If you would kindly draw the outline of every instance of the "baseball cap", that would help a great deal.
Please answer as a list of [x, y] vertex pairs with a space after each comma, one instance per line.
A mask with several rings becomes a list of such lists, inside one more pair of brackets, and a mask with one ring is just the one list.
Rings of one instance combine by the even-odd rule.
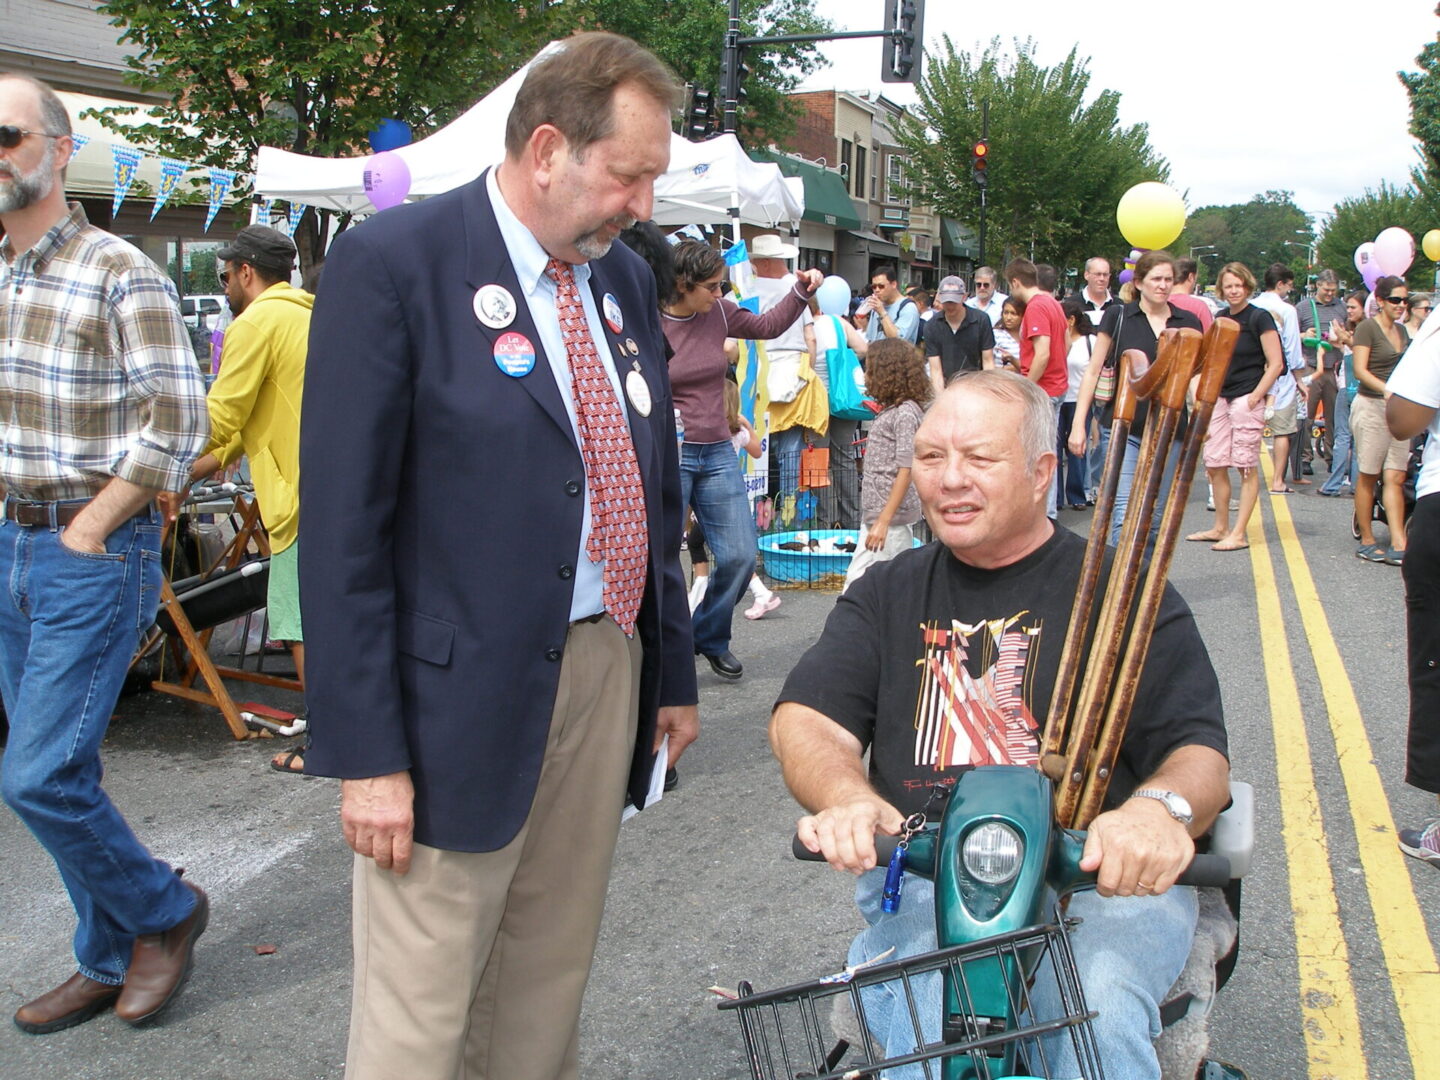
[[297, 251], [294, 242], [282, 232], [266, 226], [255, 224], [243, 228], [231, 242], [218, 250], [217, 256], [220, 260], [245, 262], [261, 269], [282, 273], [289, 271], [293, 265]]
[[947, 276], [941, 281], [935, 297], [937, 303], [954, 302], [961, 303], [965, 302], [967, 295], [967, 290], [963, 279], [957, 276]]

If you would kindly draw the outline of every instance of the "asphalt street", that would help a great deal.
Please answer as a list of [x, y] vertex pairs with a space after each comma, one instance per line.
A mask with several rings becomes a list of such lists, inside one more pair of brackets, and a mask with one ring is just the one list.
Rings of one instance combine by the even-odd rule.
[[[1250, 553], [1212, 554], [1204, 544], [1181, 544], [1172, 577], [1193, 607], [1222, 680], [1235, 775], [1255, 784], [1258, 800], [1256, 867], [1246, 881], [1240, 966], [1212, 1016], [1212, 1052], [1268, 1080], [1432, 1079], [1434, 1027], [1419, 1028], [1439, 1000], [1433, 945], [1440, 927], [1440, 874], [1396, 852], [1392, 830], [1433, 813], [1433, 799], [1402, 785], [1405, 725], [1403, 601], [1399, 570], [1354, 559], [1346, 501], [1299, 495], [1263, 502], [1264, 524]], [[70, 1031], [34, 1038], [0, 1023], [0, 1080], [334, 1080], [342, 1075], [349, 1000], [348, 857], [337, 826], [338, 788], [331, 780], [280, 776], [264, 768], [277, 740], [234, 742], [216, 712], [151, 693], [122, 699], [106, 745], [107, 787], [145, 843], [209, 889], [214, 909], [192, 980], [160, 1023], [133, 1031], [108, 1013]], [[623, 828], [605, 923], [583, 1016], [582, 1075], [589, 1080], [710, 1080], [749, 1077], [737, 1022], [706, 988], [747, 979], [763, 990], [837, 970], [857, 924], [846, 876], [788, 857], [796, 808], [783, 789], [764, 736], [770, 706], [789, 667], [818, 633], [835, 594], [786, 589], [782, 607], [758, 623], [738, 618], [735, 650], [747, 667], [743, 681], [728, 685], [701, 669], [703, 739], [682, 759], [680, 788]], [[10, 812], [0, 810], [0, 1008], [8, 1012], [69, 975], [72, 915], [52, 865]], [[1202, 485], [1186, 519], [1187, 530], [1206, 527]], [[1399, 932], [1410, 907], [1418, 913], [1422, 947]], [[1343, 712], [1337, 679], [1352, 687], [1358, 718]], [[1061, 522], [1083, 531], [1090, 515], [1065, 511]], [[1319, 605], [1306, 603], [1305, 574], [1313, 581]], [[1320, 918], [1333, 905], [1332, 933]]]

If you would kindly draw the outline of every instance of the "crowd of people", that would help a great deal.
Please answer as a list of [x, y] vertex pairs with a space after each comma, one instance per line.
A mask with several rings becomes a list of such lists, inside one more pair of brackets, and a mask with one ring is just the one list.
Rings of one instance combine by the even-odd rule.
[[[375, 216], [336, 238], [316, 297], [290, 286], [295, 245], [263, 224], [244, 229], [219, 252], [232, 314], [208, 398], [171, 284], [137, 249], [91, 225], [63, 192], [71, 122], [58, 96], [34, 78], [0, 74], [0, 317], [11, 330], [0, 359], [0, 406], [8, 410], [0, 571], [27, 600], [0, 604], [0, 688], [10, 720], [3, 797], [54, 859], [76, 910], [75, 974], [17, 1010], [15, 1023], [37, 1036], [84, 1022], [108, 1007], [134, 1026], [156, 1019], [182, 989], [210, 914], [205, 889], [147, 851], [101, 788], [100, 745], [132, 651], [157, 612], [161, 503], [244, 452], [271, 540], [270, 616], [303, 676], [313, 742], [275, 766], [340, 779], [342, 833], [354, 852], [354, 982], [346, 1076], [575, 1078], [578, 1020], [622, 810], [641, 806], [699, 733], [697, 655], [722, 680], [744, 676], [731, 645], [733, 612], [749, 589], [759, 618], [779, 601], [757, 576], [757, 520], [739, 465], [762, 450], [732, 379], [735, 340], [767, 341], [775, 499], [808, 485], [830, 489], [824, 522], [855, 535], [844, 591], [817, 644], [786, 682], [770, 732], [786, 781], [805, 810], [801, 839], [860, 878], [858, 958], [925, 949], [923, 895], [899, 923], [878, 910], [873, 835], [896, 830], [935, 773], [982, 763], [1033, 763], [1060, 650], [1028, 647], [1065, 624], [1082, 545], [1056, 518], [1094, 502], [1118, 351], [1154, 352], [1165, 329], [1205, 327], [1216, 314], [1195, 292], [1195, 264], [1148, 251], [1117, 298], [1103, 257], [1086, 263], [1083, 288], [1060, 302], [1054, 268], [1022, 258], [906, 291], [893, 265], [879, 265], [845, 317], [818, 313], [819, 272], [788, 269], [795, 249], [769, 234], [751, 240], [761, 311], [726, 297], [729, 268], [713, 244], [669, 240], [648, 224], [681, 87], [657, 58], [622, 36], [581, 33], [531, 66], [507, 121], [504, 162], [456, 190]], [[1313, 301], [1290, 308], [1287, 271], [1227, 264], [1216, 286], [1242, 335], [1204, 453], [1216, 520], [1191, 538], [1222, 552], [1244, 548], [1266, 423], [1276, 443], [1274, 495], [1306, 482], [1306, 457], [1330, 458], [1332, 490], [1353, 489], [1363, 559], [1402, 565], [1411, 610], [1411, 784], [1440, 793], [1435, 571], [1440, 540], [1440, 345], [1428, 306], [1392, 277], [1338, 305], [1335, 275], [1321, 274]], [[1086, 865], [1100, 876], [1076, 939], [1080, 966], [1102, 1000], [1110, 1076], [1155, 1076], [1149, 1019], [1189, 950], [1197, 902], [1173, 882], [1226, 799], [1227, 749], [1217, 681], [1189, 613], [1173, 591], [1139, 689], [1147, 722], [1125, 743], [1106, 810], [1092, 825]], [[943, 685], [920, 657], [944, 647], [958, 665], [991, 653], [991, 633], [1022, 656], [1002, 704], [1023, 730], [1003, 748], [956, 738], [916, 741], [917, 701], [964, 709], [988, 686], [984, 670]], [[1440, 824], [1400, 831], [1405, 851], [1440, 864]], [[686, 581], [679, 552], [691, 518], [691, 556], [707, 552], [704, 589]], [[1411, 501], [1410, 438], [1432, 432]], [[1143, 413], [1123, 454], [1120, 506], [1125, 506]], [[1311, 445], [1300, 402], [1325, 419], [1325, 437]], [[868, 406], [840, 394], [862, 366]], [[1380, 546], [1371, 519], [1377, 484], [1388, 540]], [[922, 518], [938, 541], [912, 552]]]

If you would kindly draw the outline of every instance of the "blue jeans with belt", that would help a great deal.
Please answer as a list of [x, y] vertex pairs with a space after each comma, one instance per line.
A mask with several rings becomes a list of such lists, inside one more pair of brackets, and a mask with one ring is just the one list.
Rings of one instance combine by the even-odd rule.
[[681, 475], [683, 503], [691, 507], [702, 528], [714, 562], [704, 599], [693, 614], [693, 634], [696, 651], [709, 657], [729, 650], [734, 609], [756, 569], [757, 547], [755, 524], [735, 449], [728, 441], [719, 443], [683, 443], [681, 449]]
[[142, 634], [153, 624], [162, 582], [159, 517], [152, 512], [124, 522], [106, 540], [105, 554], [78, 553], [62, 544], [63, 530], [52, 525], [24, 526], [5, 519], [0, 525], [0, 688], [10, 721], [9, 741], [0, 768], [2, 797], [54, 859], [79, 917], [73, 947], [81, 974], [114, 986], [124, 981], [135, 935], [163, 931], [184, 920], [196, 902], [169, 865], [150, 856], [101, 787], [100, 747], [130, 661]]

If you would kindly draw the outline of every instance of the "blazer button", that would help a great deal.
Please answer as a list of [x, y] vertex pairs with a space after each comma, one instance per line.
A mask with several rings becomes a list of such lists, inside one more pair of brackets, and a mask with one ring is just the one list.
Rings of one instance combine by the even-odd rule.
[[567, 580], [573, 577], [574, 570], [573, 567], [568, 564], [564, 564], [559, 567], [558, 573], [560, 578]]
[[566, 493], [571, 496], [577, 496], [581, 493], [582, 487], [579, 481], [574, 480], [566, 481], [565, 488]]
[[557, 662], [561, 660], [562, 656], [561, 650], [554, 648], [546, 649], [545, 657], [548, 661]]

